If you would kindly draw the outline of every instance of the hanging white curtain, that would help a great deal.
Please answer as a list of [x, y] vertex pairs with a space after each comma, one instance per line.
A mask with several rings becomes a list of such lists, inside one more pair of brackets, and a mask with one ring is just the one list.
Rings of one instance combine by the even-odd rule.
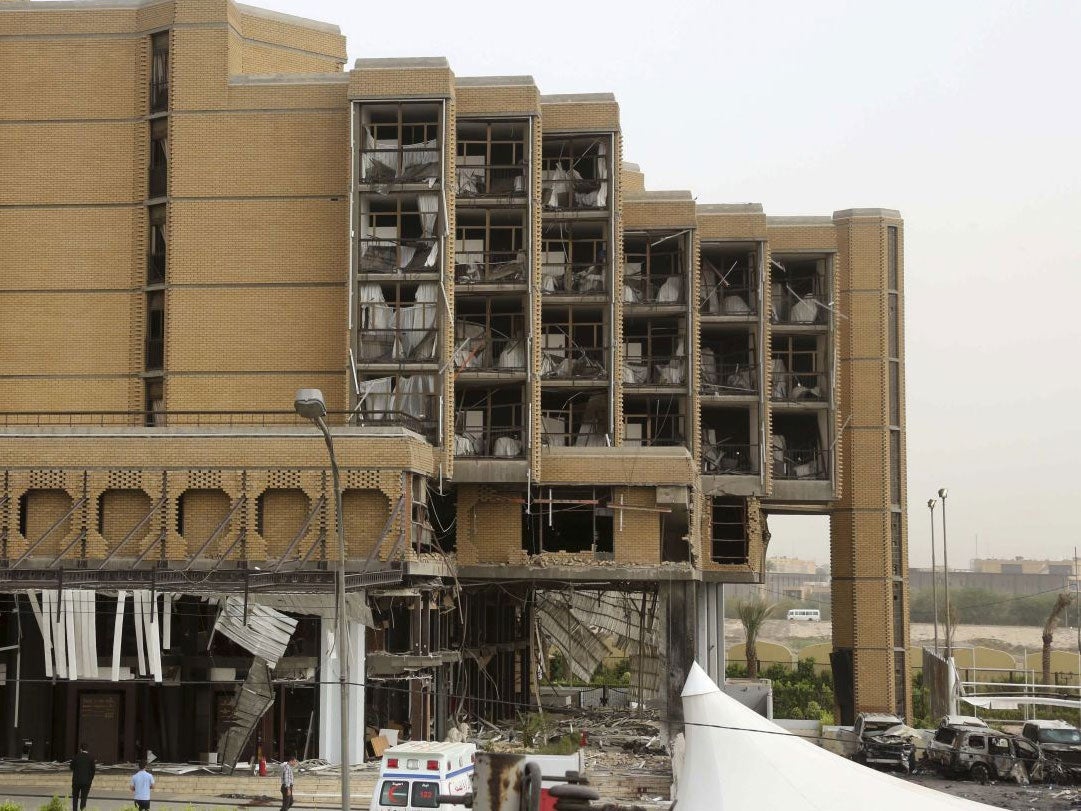
[[[420, 195], [417, 201], [423, 237], [427, 239], [433, 238], [439, 207], [439, 197], [435, 195]], [[434, 267], [438, 260], [438, 241], [433, 241], [429, 254], [425, 262], [426, 267]]]
[[399, 309], [399, 323], [402, 331], [401, 338], [403, 353], [406, 357], [416, 359], [424, 357], [435, 357], [436, 353], [435, 326], [439, 292], [439, 284], [430, 282], [418, 285], [414, 305]]
[[396, 389], [398, 410], [419, 419], [425, 419], [431, 416], [431, 396], [436, 390], [434, 377], [425, 375], [414, 375], [400, 378]]
[[392, 378], [386, 377], [362, 381], [358, 386], [358, 409], [366, 420], [376, 421], [385, 419], [388, 412], [394, 411], [394, 396], [392, 392]]
[[598, 147], [597, 170], [597, 175], [602, 184], [596, 194], [594, 205], [599, 208], [604, 208], [606, 205], [608, 185], [607, 179], [608, 173], [606, 155], [606, 144], [602, 141]]

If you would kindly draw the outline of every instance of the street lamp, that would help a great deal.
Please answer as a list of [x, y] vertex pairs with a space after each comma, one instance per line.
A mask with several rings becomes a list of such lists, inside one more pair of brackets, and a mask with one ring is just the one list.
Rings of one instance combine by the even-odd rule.
[[934, 511], [936, 504], [936, 499], [930, 498], [927, 503], [930, 514], [931, 544], [932, 568], [933, 615], [934, 629], [934, 648], [937, 655], [939, 651], [938, 618], [937, 583], [936, 552], [935, 548], [934, 525]]
[[945, 619], [946, 657], [948, 662], [952, 657], [952, 624], [949, 591], [949, 577], [946, 510], [947, 494], [947, 488], [941, 488], [937, 493], [942, 502], [942, 529], [943, 533], [945, 610], [946, 615]]
[[336, 581], [337, 591], [337, 639], [339, 662], [341, 758], [341, 806], [344, 811], [350, 810], [349, 686], [349, 664], [345, 606], [345, 572], [346, 556], [342, 510], [342, 498], [339, 469], [336, 460], [332, 438], [325, 420], [327, 410], [322, 392], [318, 389], [305, 388], [297, 390], [294, 407], [297, 414], [312, 421], [321, 431], [328, 449], [333, 479], [339, 548], [339, 564]]

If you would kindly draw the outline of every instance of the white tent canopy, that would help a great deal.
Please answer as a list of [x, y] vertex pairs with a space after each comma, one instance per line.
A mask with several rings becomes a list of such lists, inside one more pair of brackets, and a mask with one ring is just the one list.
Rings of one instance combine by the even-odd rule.
[[824, 811], [862, 811], [872, 806], [876, 811], [932, 811], [988, 809], [992, 806], [961, 799], [882, 773], [840, 757], [790, 733], [724, 694], [696, 662], [692, 667], [682, 694], [685, 720], [686, 758], [677, 784], [676, 811], [732, 811], [751, 808], [776, 809], [820, 809]]

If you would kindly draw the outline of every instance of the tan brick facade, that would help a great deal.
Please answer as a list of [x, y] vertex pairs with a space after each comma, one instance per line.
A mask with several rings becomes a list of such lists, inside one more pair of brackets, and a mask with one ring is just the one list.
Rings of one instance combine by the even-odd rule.
[[[456, 78], [446, 59], [363, 59], [344, 72], [345, 41], [336, 28], [217, 0], [164, 1], [121, 8], [0, 9], [0, 347], [0, 380], [4, 555], [18, 558], [75, 505], [32, 556], [101, 559], [124, 543], [123, 555], [188, 559], [213, 535], [202, 557], [260, 562], [312, 550], [311, 562], [335, 559], [333, 498], [319, 436], [290, 413], [296, 388], [321, 387], [341, 446], [347, 556], [362, 561], [382, 538], [379, 556], [417, 557], [430, 486], [451, 492], [457, 563], [474, 568], [529, 564], [527, 503], [542, 496], [569, 513], [584, 504], [597, 512], [593, 538], [580, 537], [562, 555], [576, 567], [602, 563], [593, 553], [610, 543], [604, 563], [686, 579], [755, 581], [763, 574], [770, 511], [814, 511], [831, 515], [835, 648], [852, 652], [857, 707], [883, 710], [910, 707], [905, 681], [891, 677], [907, 646], [907, 589], [904, 474], [903, 224], [896, 211], [856, 209], [826, 217], [767, 217], [760, 205], [696, 205], [691, 192], [648, 191], [644, 172], [624, 160], [618, 102], [611, 95], [543, 96], [529, 77]], [[356, 388], [361, 283], [401, 287], [406, 305], [429, 275], [438, 286], [433, 356], [411, 365], [396, 358], [367, 377], [435, 378], [429, 422], [419, 426], [406, 387], [385, 393], [391, 418], [368, 415], [373, 399]], [[422, 105], [433, 105], [440, 163], [436, 178], [396, 177], [364, 188], [361, 109], [399, 104], [406, 131]], [[404, 262], [381, 279], [359, 278], [361, 211], [374, 222], [394, 205], [424, 224], [424, 196], [436, 198], [437, 265]], [[473, 164], [459, 161], [457, 128], [467, 122], [517, 122], [519, 184], [487, 200], [461, 192]], [[521, 244], [497, 262], [523, 265], [517, 285], [478, 293], [461, 278], [470, 261], [455, 252], [465, 211], [521, 228]], [[471, 379], [462, 351], [461, 302], [520, 317], [525, 370], [497, 367], [502, 335], [486, 347], [492, 367]], [[463, 390], [497, 398], [521, 392], [515, 424], [501, 426], [512, 441], [477, 454], [456, 403]], [[665, 298], [626, 245], [642, 233], [645, 245], [681, 245], [678, 293]], [[564, 176], [557, 144], [576, 149], [605, 168]], [[599, 361], [578, 350], [580, 323], [598, 324]], [[729, 272], [748, 256], [746, 302], [731, 298]], [[587, 289], [557, 289], [550, 266], [561, 262], [569, 279], [601, 278]], [[422, 224], [379, 239], [414, 250]], [[788, 319], [784, 309], [811, 295], [813, 320]], [[165, 42], [168, 52], [163, 99], [150, 95]], [[560, 379], [562, 365], [604, 367], [602, 375]], [[720, 555], [714, 534], [721, 524], [740, 537]], [[678, 349], [648, 349], [662, 324]], [[550, 327], [568, 323], [566, 347], [555, 346]], [[631, 354], [627, 335], [664, 363]], [[589, 423], [583, 413], [604, 406], [604, 425]], [[655, 435], [627, 431], [631, 420], [642, 420]], [[704, 274], [724, 256], [721, 282]]]

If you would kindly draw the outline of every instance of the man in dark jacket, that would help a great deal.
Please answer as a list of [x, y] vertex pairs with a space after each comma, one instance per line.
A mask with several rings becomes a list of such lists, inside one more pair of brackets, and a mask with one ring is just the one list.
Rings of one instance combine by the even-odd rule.
[[79, 752], [71, 759], [70, 767], [72, 774], [72, 811], [85, 811], [89, 792], [95, 773], [95, 762], [88, 752], [87, 744], [81, 743]]

